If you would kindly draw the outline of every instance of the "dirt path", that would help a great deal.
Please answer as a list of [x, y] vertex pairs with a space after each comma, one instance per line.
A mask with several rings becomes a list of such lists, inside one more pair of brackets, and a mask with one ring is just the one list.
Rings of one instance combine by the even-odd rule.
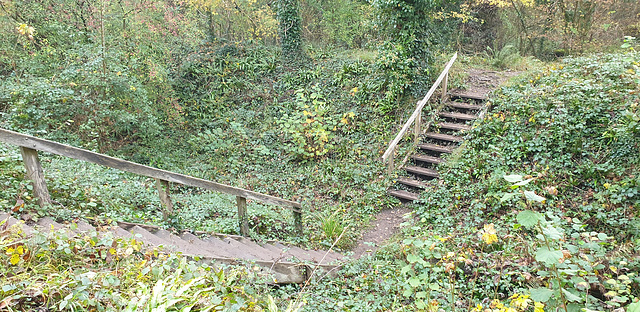
[[372, 254], [376, 251], [378, 247], [385, 243], [390, 238], [400, 229], [400, 225], [408, 219], [403, 218], [412, 212], [412, 210], [401, 206], [398, 207], [381, 211], [376, 217], [376, 220], [371, 224], [375, 225], [367, 232], [366, 232], [353, 251], [354, 253], [353, 258], [358, 258], [364, 255]]
[[486, 95], [499, 87], [503, 84], [510, 78], [519, 74], [522, 72], [508, 71], [500, 72], [483, 69], [472, 68], [467, 71], [468, 76], [465, 84], [466, 86], [465, 93], [477, 94], [480, 95]]
[[[381, 211], [376, 217], [372, 228], [364, 234], [353, 251], [354, 253], [353, 258], [356, 259], [362, 256], [373, 254], [379, 247], [383, 245], [395, 234], [399, 231], [402, 223], [406, 221], [405, 217], [412, 213], [412, 210], [402, 206], [399, 206], [394, 208]], [[486, 95], [503, 84], [510, 78], [519, 74], [519, 72], [515, 72], [509, 71], [505, 72], [501, 72], [472, 68], [467, 71], [468, 77], [466, 83], [466, 88], [465, 93], [469, 94]]]

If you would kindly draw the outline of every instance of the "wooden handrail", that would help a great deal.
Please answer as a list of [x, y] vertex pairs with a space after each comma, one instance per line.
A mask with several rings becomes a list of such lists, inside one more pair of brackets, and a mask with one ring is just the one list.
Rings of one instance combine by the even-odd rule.
[[[297, 230], [302, 231], [301, 216], [302, 206], [299, 202], [295, 202], [264, 194], [211, 181], [147, 166], [94, 152], [79, 148], [31, 136], [0, 128], [0, 141], [14, 145], [20, 146], [30, 179], [34, 182], [34, 193], [39, 199], [40, 204], [44, 205], [50, 202], [49, 196], [37, 156], [37, 151], [42, 151], [100, 165], [156, 179], [162, 203], [168, 209], [167, 204], [170, 204], [168, 193], [168, 182], [178, 183], [233, 195], [237, 198], [240, 213], [246, 212], [246, 199], [250, 199], [264, 203], [281, 206], [293, 211]], [[246, 215], [239, 215], [241, 222], [241, 231], [243, 235], [247, 235]]]
[[404, 125], [400, 131], [389, 145], [382, 157], [383, 161], [388, 162], [389, 174], [391, 170], [392, 172], [394, 155], [393, 155], [398, 144], [410, 127], [412, 123], [416, 122], [415, 129], [416, 140], [419, 135], [421, 124], [420, 120], [423, 108], [435, 92], [437, 88], [444, 80], [445, 84], [443, 87], [443, 97], [446, 95], [447, 89], [448, 74], [451, 67], [457, 58], [457, 51], [447, 64], [428, 92], [422, 100], [417, 102], [416, 108]]

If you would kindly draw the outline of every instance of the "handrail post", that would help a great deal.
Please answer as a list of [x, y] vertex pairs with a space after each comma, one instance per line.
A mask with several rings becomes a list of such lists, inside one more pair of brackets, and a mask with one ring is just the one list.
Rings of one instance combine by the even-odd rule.
[[415, 122], [414, 135], [414, 144], [417, 144], [419, 140], [420, 136], [421, 127], [422, 119], [422, 111], [420, 110], [417, 115]]
[[35, 196], [38, 200], [38, 204], [42, 207], [52, 203], [47, 187], [43, 171], [38, 156], [37, 150], [21, 146], [20, 149], [26, 170], [27, 178], [32, 181], [34, 198]]
[[296, 232], [300, 235], [303, 235], [302, 215], [301, 211], [297, 210], [292, 210], [293, 212], [294, 221], [295, 225]]
[[394, 167], [394, 160], [396, 147], [394, 147], [394, 148], [390, 155], [389, 155], [387, 171], [387, 174], [390, 175], [393, 173]]
[[170, 186], [168, 181], [160, 179], [156, 179], [156, 188], [157, 188], [161, 203], [164, 208], [162, 212], [163, 214], [163, 218], [166, 222], [173, 214], [173, 205], [170, 198]]
[[444, 77], [442, 84], [442, 94], [441, 101], [444, 102], [446, 98], [448, 86], [448, 80], [449, 72], [447, 71]]
[[249, 230], [247, 216], [247, 208], [246, 197], [236, 196], [238, 215], [239, 222], [240, 232], [242, 236], [248, 236], [249, 234]]

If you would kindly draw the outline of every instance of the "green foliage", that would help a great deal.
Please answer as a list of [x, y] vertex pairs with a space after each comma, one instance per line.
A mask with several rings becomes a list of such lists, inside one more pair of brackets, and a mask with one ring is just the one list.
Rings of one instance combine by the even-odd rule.
[[[477, 285], [501, 292], [507, 297], [515, 293], [530, 295], [530, 299], [550, 307], [585, 308], [593, 310], [604, 310], [628, 304], [635, 295], [637, 253], [628, 251], [627, 244], [637, 244], [638, 207], [636, 173], [638, 137], [629, 134], [634, 132], [633, 117], [628, 117], [637, 102], [637, 55], [628, 53], [569, 59], [560, 65], [551, 65], [543, 73], [535, 73], [498, 93], [493, 100], [493, 109], [471, 132], [471, 138], [459, 154], [440, 170], [444, 185], [434, 187], [417, 211], [423, 222], [433, 224], [434, 229], [447, 229], [463, 220], [479, 225], [495, 221], [504, 224], [516, 219], [515, 232], [525, 230], [522, 234], [501, 234], [498, 227], [498, 242], [481, 249], [484, 259], [500, 249], [500, 261], [519, 263], [519, 267], [483, 273], [500, 277], [500, 284], [478, 280]], [[479, 289], [477, 299], [490, 298], [493, 294]], [[523, 171], [536, 172], [531, 175], [505, 173]], [[454, 294], [469, 294], [468, 290], [456, 290]], [[502, 271], [520, 272], [504, 277]], [[451, 209], [456, 209], [456, 217], [450, 216]], [[487, 238], [485, 225], [482, 237]]]
[[[415, 206], [416, 218], [404, 231], [400, 240], [379, 251], [375, 257], [355, 262], [328, 285], [318, 285], [311, 290], [313, 297], [307, 299], [310, 309], [328, 310], [335, 306], [350, 310], [369, 311], [406, 309], [410, 311], [465, 310], [519, 311], [580, 310], [604, 311], [619, 308], [634, 309], [640, 283], [640, 258], [638, 254], [637, 151], [639, 144], [633, 117], [638, 97], [637, 72], [638, 54], [627, 53], [570, 59], [561, 64], [551, 64], [542, 73], [535, 72], [498, 92], [492, 100], [493, 110], [475, 125], [467, 142], [439, 168], [442, 180], [423, 194], [424, 201]], [[379, 300], [368, 300], [370, 293]]]
[[325, 240], [322, 242], [324, 246], [331, 247], [335, 242], [336, 246], [344, 245], [342, 242], [338, 241], [343, 235], [348, 228], [348, 224], [343, 220], [341, 220], [341, 215], [339, 214], [339, 210], [332, 212], [320, 212], [316, 217], [317, 221], [321, 225], [319, 227]]
[[299, 0], [277, 0], [277, 7], [278, 33], [281, 40], [282, 51], [284, 59], [290, 61], [295, 60], [301, 57], [303, 53], [302, 49], [301, 20], [299, 13]]
[[366, 48], [375, 35], [371, 22], [372, 16], [372, 7], [366, 2], [355, 0], [336, 0], [332, 1], [315, 0], [311, 1], [304, 1], [300, 3], [300, 13], [302, 20], [302, 34], [306, 41], [320, 46], [327, 45], [334, 45], [346, 48]]
[[398, 104], [393, 102], [398, 101], [410, 91], [418, 97], [426, 92], [430, 86], [428, 78], [433, 74], [434, 60], [438, 50], [447, 45], [449, 32], [454, 29], [452, 19], [443, 18], [444, 14], [457, 7], [457, 1], [432, 1], [376, 0], [371, 2], [375, 10], [377, 27], [384, 30], [384, 43], [379, 45], [380, 56], [377, 68], [385, 74], [385, 85], [387, 89], [384, 99], [382, 113], [386, 113], [393, 109], [397, 108]]
[[253, 272], [250, 265], [224, 269], [192, 261], [173, 255], [167, 255], [157, 250], [144, 250], [143, 243], [133, 239], [125, 240], [94, 232], [72, 238], [65, 232], [39, 233], [27, 240], [15, 227], [3, 230], [0, 242], [1, 249], [0, 260], [0, 292], [3, 308], [23, 311], [44, 308], [66, 311], [93, 309], [101, 311], [156, 311], [160, 309], [168, 311], [183, 311], [187, 309], [197, 311], [220, 310], [253, 311], [268, 306], [266, 302], [256, 297], [257, 289], [247, 283], [267, 278]]
[[626, 49], [633, 51], [635, 46], [637, 45], [637, 41], [635, 37], [631, 36], [625, 36], [623, 42], [623, 44], [619, 48]]
[[317, 158], [325, 155], [331, 151], [334, 147], [332, 143], [335, 133], [341, 130], [352, 122], [351, 119], [356, 115], [352, 112], [343, 114], [340, 120], [336, 113], [329, 111], [329, 107], [326, 102], [319, 88], [315, 87], [310, 91], [306, 91], [302, 89], [296, 91], [296, 104], [294, 110], [291, 115], [285, 113], [278, 122], [286, 136], [287, 141], [286, 150], [298, 158], [307, 160]]
[[488, 46], [486, 52], [489, 57], [491, 65], [495, 67], [503, 70], [510, 67], [517, 63], [521, 62], [522, 57], [516, 47], [511, 45], [507, 45], [498, 51], [494, 51]]
[[[571, 230], [566, 231], [558, 225], [559, 219], [552, 216], [555, 221], [550, 223], [542, 214], [527, 211], [519, 212], [517, 217], [518, 221], [524, 221], [524, 226], [537, 231], [537, 248], [535, 252], [535, 259], [540, 267], [536, 274], [548, 280], [548, 287], [540, 287], [531, 289], [531, 296], [533, 300], [553, 306], [564, 306], [571, 310], [584, 305], [590, 309], [609, 307], [618, 307], [630, 301], [634, 286], [638, 279], [638, 272], [629, 272], [627, 260], [610, 259], [610, 252], [614, 250], [616, 242], [610, 237], [603, 233], [589, 232], [582, 232], [585, 227], [576, 217], [571, 220]], [[597, 298], [592, 289], [596, 284], [607, 300]], [[601, 263], [609, 263], [608, 268]], [[602, 275], [602, 271], [608, 272]]]

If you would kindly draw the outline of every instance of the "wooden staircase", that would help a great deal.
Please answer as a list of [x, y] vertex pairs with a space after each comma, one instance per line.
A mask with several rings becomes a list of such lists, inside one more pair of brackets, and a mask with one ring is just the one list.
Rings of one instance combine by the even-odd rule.
[[191, 258], [216, 264], [240, 264], [245, 262], [252, 263], [258, 266], [264, 271], [272, 275], [274, 283], [280, 284], [305, 282], [314, 268], [319, 267], [326, 272], [335, 272], [339, 267], [344, 255], [331, 251], [307, 250], [283, 242], [271, 241], [260, 243], [241, 236], [198, 232], [194, 233], [188, 232], [173, 233], [159, 227], [118, 221], [117, 225], [95, 227], [82, 219], [73, 224], [63, 225], [48, 217], [39, 219], [36, 223], [28, 225], [14, 218], [8, 213], [0, 213], [0, 234], [4, 229], [14, 226], [21, 230], [27, 238], [38, 232], [47, 234], [51, 231], [61, 231], [70, 236], [79, 236], [92, 233], [101, 236], [110, 236], [116, 239], [126, 239], [133, 238], [143, 242], [148, 248], [161, 247], [162, 251], [178, 253]]
[[396, 184], [388, 190], [388, 194], [397, 198], [404, 202], [412, 202], [419, 199], [419, 192], [427, 188], [427, 181], [439, 178], [437, 166], [445, 161], [442, 157], [443, 154], [450, 154], [464, 139], [465, 133], [471, 129], [471, 124], [477, 118], [484, 106], [485, 96], [475, 94], [455, 93], [450, 93], [444, 104], [443, 109], [439, 111], [431, 130], [423, 134], [420, 142], [417, 146], [417, 151], [409, 157], [410, 162], [403, 166], [404, 176], [399, 177]]
[[[298, 283], [306, 281], [311, 271], [319, 267], [327, 271], [332, 272], [339, 267], [339, 261], [344, 257], [338, 253], [327, 251], [306, 250], [282, 242], [272, 241], [261, 243], [240, 236], [204, 233], [192, 233], [188, 232], [174, 233], [158, 227], [140, 224], [121, 222], [105, 230], [101, 227], [95, 227], [84, 221], [79, 221], [72, 227], [62, 225], [49, 218], [42, 218], [35, 224], [26, 224], [14, 218], [9, 214], [0, 212], [0, 230], [10, 225], [20, 227], [27, 236], [37, 232], [47, 232], [53, 230], [65, 231], [70, 235], [83, 235], [83, 232], [95, 232], [99, 235], [110, 235], [115, 238], [126, 238], [135, 237], [150, 247], [164, 246], [164, 250], [215, 263], [233, 264], [247, 262], [255, 263], [273, 275], [275, 283]], [[28, 177], [32, 180], [33, 192], [42, 208], [53, 202], [47, 188], [43, 170], [38, 157], [38, 151], [55, 154], [120, 170], [155, 179], [160, 200], [163, 205], [163, 214], [167, 217], [173, 213], [173, 205], [170, 198], [170, 183], [192, 186], [235, 196], [238, 210], [238, 222], [240, 233], [246, 236], [249, 232], [247, 217], [247, 200], [279, 206], [292, 211], [296, 230], [300, 235], [303, 231], [301, 203], [203, 179], [147, 166], [59, 143], [0, 128], [0, 141], [20, 147]]]

